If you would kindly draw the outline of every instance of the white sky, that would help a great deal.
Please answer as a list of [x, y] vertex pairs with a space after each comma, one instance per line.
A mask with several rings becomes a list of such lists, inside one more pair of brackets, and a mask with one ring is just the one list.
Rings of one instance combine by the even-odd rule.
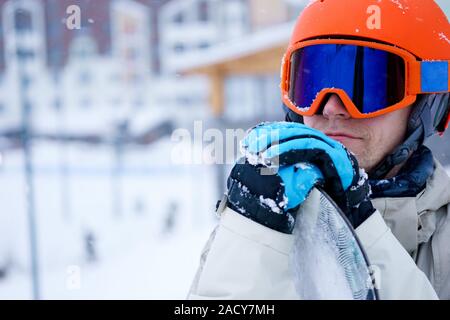
[[437, 2], [439, 4], [446, 14], [448, 19], [449, 19], [450, 15], [450, 0], [435, 0], [435, 2]]

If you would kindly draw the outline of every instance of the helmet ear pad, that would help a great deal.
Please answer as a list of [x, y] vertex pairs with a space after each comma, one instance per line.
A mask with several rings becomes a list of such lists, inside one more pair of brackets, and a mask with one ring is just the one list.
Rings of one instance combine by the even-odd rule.
[[441, 134], [446, 130], [446, 128], [450, 114], [450, 93], [445, 93], [447, 94], [439, 94], [435, 102], [436, 108], [433, 126], [434, 126], [436, 131]]
[[442, 93], [440, 94], [424, 94], [419, 96], [413, 106], [413, 110], [410, 117], [408, 125], [408, 132], [412, 132], [420, 126], [422, 126], [424, 130], [424, 140], [437, 133], [444, 133], [450, 111], [450, 93]]

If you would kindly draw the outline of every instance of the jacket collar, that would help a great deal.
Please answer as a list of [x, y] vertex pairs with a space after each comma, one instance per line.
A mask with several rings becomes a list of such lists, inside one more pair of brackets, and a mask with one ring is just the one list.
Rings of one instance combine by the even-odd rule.
[[450, 179], [444, 169], [437, 160], [433, 160], [434, 170], [430, 176], [426, 181], [424, 188], [417, 195], [406, 197], [401, 195], [392, 197], [380, 197], [372, 200], [374, 207], [378, 209], [395, 236], [409, 253], [414, 253], [417, 249], [419, 244], [428, 241], [436, 229], [437, 214], [441, 210], [445, 210], [450, 202]]
[[375, 180], [370, 180], [371, 190], [372, 191], [371, 198], [398, 197], [414, 197], [420, 193], [425, 188], [427, 181], [433, 173], [434, 169], [434, 160], [431, 151], [426, 146], [421, 146], [410, 157], [395, 177], [389, 179]]

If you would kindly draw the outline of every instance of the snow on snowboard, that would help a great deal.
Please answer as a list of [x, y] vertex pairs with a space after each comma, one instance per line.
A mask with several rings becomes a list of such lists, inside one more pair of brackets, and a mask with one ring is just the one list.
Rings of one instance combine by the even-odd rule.
[[370, 264], [354, 230], [341, 210], [335, 203], [323, 190], [314, 189], [299, 210], [294, 230], [295, 243], [290, 256], [290, 264], [295, 276], [295, 287], [301, 299], [342, 299], [373, 300], [378, 299], [378, 294], [373, 284]]

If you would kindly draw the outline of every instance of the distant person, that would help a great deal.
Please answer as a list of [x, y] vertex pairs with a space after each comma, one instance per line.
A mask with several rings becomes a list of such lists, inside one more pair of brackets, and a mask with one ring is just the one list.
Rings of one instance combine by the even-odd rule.
[[96, 247], [97, 243], [96, 242], [96, 238], [94, 232], [91, 230], [87, 230], [84, 235], [84, 241], [86, 257], [87, 262], [92, 263], [97, 261], [98, 259], [97, 249]]
[[163, 234], [171, 234], [176, 226], [178, 214], [178, 205], [176, 202], [172, 201], [168, 206], [164, 220], [163, 225]]

